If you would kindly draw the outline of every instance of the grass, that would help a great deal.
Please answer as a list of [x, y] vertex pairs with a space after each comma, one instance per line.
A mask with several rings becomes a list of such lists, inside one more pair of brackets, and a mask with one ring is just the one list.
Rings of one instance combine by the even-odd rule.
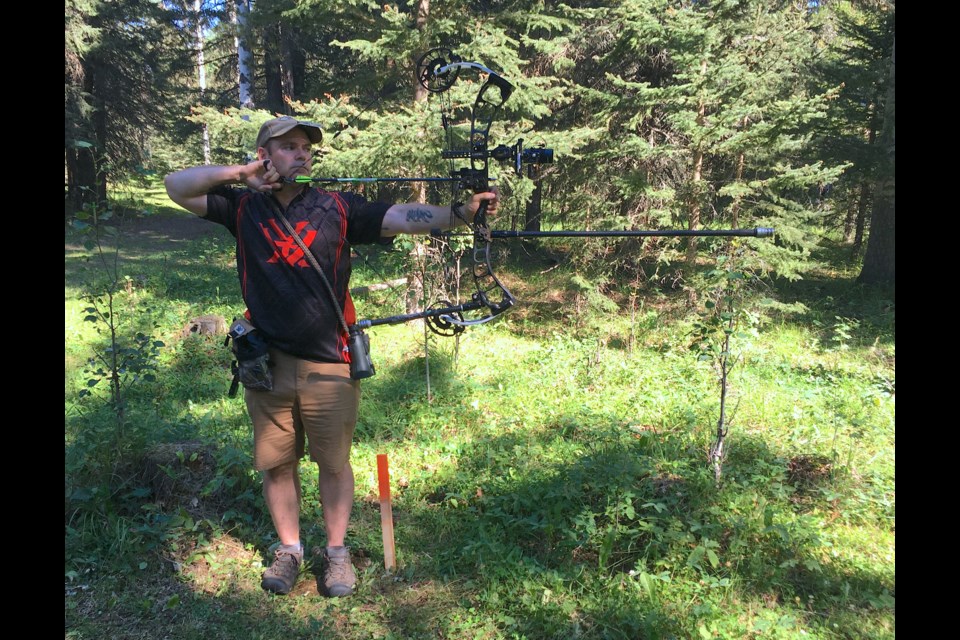
[[[115, 429], [101, 396], [78, 398], [87, 378], [82, 365], [99, 339], [82, 317], [83, 250], [67, 251], [65, 305], [65, 441], [66, 445], [65, 638], [77, 638], [593, 638], [882, 638], [895, 636], [895, 336], [893, 300], [853, 284], [849, 274], [832, 272], [813, 282], [776, 284], [755, 335], [737, 340], [745, 364], [733, 374], [734, 412], [722, 487], [716, 487], [705, 458], [717, 417], [718, 394], [714, 374], [686, 350], [690, 313], [678, 294], [644, 290], [639, 313], [600, 314], [587, 303], [577, 314], [572, 274], [563, 264], [548, 272], [536, 253], [505, 262], [505, 276], [522, 304], [495, 323], [469, 329], [459, 340], [430, 339], [431, 399], [427, 399], [422, 329], [407, 325], [371, 329], [373, 359], [379, 373], [365, 384], [353, 457], [358, 492], [348, 537], [361, 575], [359, 592], [347, 600], [321, 599], [309, 574], [290, 597], [268, 597], [257, 585], [274, 537], [250, 463], [249, 431], [241, 400], [226, 399], [229, 359], [218, 338], [180, 337], [181, 327], [194, 315], [217, 312], [229, 318], [240, 310], [229, 235], [223, 234], [129, 250], [126, 273], [134, 283], [123, 299], [132, 322], [150, 326], [167, 345], [160, 353], [157, 381], [131, 387], [124, 446], [105, 452], [101, 436]], [[384, 574], [375, 478], [377, 453], [390, 455], [399, 571]], [[323, 544], [314, 467], [304, 462], [303, 530], [308, 546]], [[357, 300], [361, 317], [374, 317], [394, 302], [390, 298]], [[356, 266], [356, 285], [382, 279], [365, 265]], [[391, 261], [374, 255], [371, 260], [392, 275]]]

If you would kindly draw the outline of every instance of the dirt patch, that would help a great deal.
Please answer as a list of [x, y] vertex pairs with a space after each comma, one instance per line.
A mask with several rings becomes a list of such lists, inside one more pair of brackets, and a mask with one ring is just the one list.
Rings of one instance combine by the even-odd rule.
[[197, 442], [165, 443], [156, 445], [148, 451], [140, 465], [140, 482], [151, 489], [153, 501], [162, 509], [174, 512], [183, 508], [196, 518], [219, 517], [223, 496], [206, 495], [206, 489], [216, 475], [216, 463], [212, 446]]
[[790, 459], [788, 465], [788, 480], [797, 487], [798, 491], [805, 493], [811, 493], [830, 479], [833, 464], [830, 459], [821, 455], [799, 455]]
[[[787, 479], [794, 486], [795, 490], [789, 500], [802, 512], [810, 511], [817, 503], [817, 499], [821, 494], [821, 488], [829, 486], [832, 479], [833, 469], [833, 461], [825, 456], [812, 454], [810, 455], [798, 455], [789, 460], [787, 471]], [[831, 502], [835, 512], [835, 518], [838, 514], [839, 499], [835, 497]]]
[[[201, 238], [223, 238], [228, 232], [221, 226], [185, 212], [181, 214], [167, 212], [145, 216], [130, 216], [115, 223], [121, 234], [123, 245], [129, 250], [149, 252], [168, 251]], [[66, 252], [82, 251], [82, 245], [68, 235], [65, 247]]]
[[200, 218], [192, 214], [160, 214], [138, 217], [131, 221], [128, 230], [132, 237], [138, 241], [148, 244], [154, 243], [163, 244], [192, 241], [200, 238], [221, 236], [225, 231], [222, 226]]

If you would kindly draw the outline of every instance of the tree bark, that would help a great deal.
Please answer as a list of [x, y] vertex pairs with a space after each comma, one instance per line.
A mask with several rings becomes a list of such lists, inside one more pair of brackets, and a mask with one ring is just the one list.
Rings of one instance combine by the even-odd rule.
[[890, 286], [895, 285], [895, 38], [894, 41], [890, 65], [890, 75], [881, 141], [886, 155], [887, 165], [881, 172], [875, 190], [869, 237], [863, 267], [858, 279], [860, 283]]
[[853, 242], [854, 253], [859, 254], [862, 250], [866, 224], [867, 212], [870, 205], [871, 195], [870, 182], [866, 179], [862, 179], [857, 204]]
[[[688, 229], [693, 230], [698, 229], [700, 225], [701, 209], [701, 201], [699, 191], [700, 184], [702, 180], [702, 174], [704, 153], [699, 147], [695, 152], [693, 166], [693, 172], [691, 180], [691, 197]], [[691, 269], [695, 266], [698, 244], [696, 236], [688, 238], [686, 257], [686, 263]], [[701, 109], [701, 116], [697, 116], [700, 121], [702, 114]]]
[[841, 200], [845, 210], [843, 226], [843, 244], [852, 244], [854, 237], [854, 232], [856, 220], [857, 208], [857, 202], [853, 200], [847, 201]]
[[[415, 24], [418, 32], [422, 32], [425, 28], [429, 16], [430, 4], [429, 0], [421, 0], [417, 3]], [[417, 202], [426, 203], [426, 183], [413, 183], [412, 190], [412, 197]], [[428, 91], [415, 79], [413, 83], [414, 93], [414, 100], [417, 104], [425, 102], [428, 97]]]
[[[688, 228], [693, 231], [700, 227], [701, 205], [701, 197], [699, 191], [701, 186], [704, 154], [702, 147], [699, 142], [694, 154], [693, 173], [691, 180], [691, 201], [689, 223]], [[698, 248], [697, 237], [689, 237], [686, 254], [686, 264], [692, 271], [696, 264], [696, 256]], [[705, 123], [706, 102], [701, 98], [698, 108], [696, 120], [698, 129], [702, 130]], [[700, 74], [705, 77], [707, 69], [707, 62], [705, 58], [701, 64]]]
[[[67, 178], [67, 202], [72, 211], [78, 211], [88, 204], [106, 199], [105, 182], [98, 182], [98, 165], [97, 158], [102, 149], [101, 124], [102, 118], [98, 118], [96, 113], [92, 114], [87, 111], [82, 111], [81, 123], [75, 125], [67, 136], [78, 139], [66, 140], [65, 158]], [[86, 96], [92, 106], [102, 111], [102, 103], [97, 98], [96, 69], [95, 57], [91, 55], [76, 60], [76, 68], [72, 70], [71, 79], [77, 92]], [[77, 142], [85, 143], [93, 146], [80, 146]]]
[[530, 201], [526, 204], [525, 212], [524, 231], [540, 231], [542, 218], [542, 181], [540, 177], [540, 167], [531, 165], [533, 171], [534, 181], [534, 189]]
[[272, 113], [289, 114], [289, 109], [284, 100], [283, 73], [280, 46], [280, 27], [277, 23], [263, 28], [262, 38], [263, 44], [263, 66], [266, 91], [266, 109]]
[[[430, 6], [430, 0], [420, 0], [417, 4], [417, 14], [415, 24], [417, 32], [422, 33], [426, 26], [427, 20], [429, 16]], [[427, 99], [427, 92], [426, 88], [422, 87], [419, 82], [415, 82], [414, 91], [414, 98], [415, 102], [421, 102]]]
[[69, 148], [66, 155], [68, 190], [68, 200], [73, 211], [79, 211], [86, 204], [95, 200], [96, 191], [94, 189], [96, 178], [96, 168], [94, 158], [95, 148]]
[[106, 204], [107, 198], [107, 184], [108, 176], [106, 170], [106, 164], [103, 160], [108, 138], [108, 117], [106, 101], [104, 99], [104, 88], [98, 82], [98, 71], [94, 63], [93, 70], [87, 75], [93, 79], [93, 89], [91, 93], [95, 107], [93, 119], [96, 147], [88, 156], [94, 167], [95, 179], [92, 185], [95, 189], [97, 202]]
[[231, 15], [236, 19], [238, 37], [234, 39], [238, 58], [238, 72], [239, 106], [246, 109], [255, 109], [254, 91], [253, 56], [248, 44], [249, 34], [247, 30], [247, 21], [250, 10], [250, 0], [235, 0], [237, 11]]
[[280, 24], [280, 42], [282, 58], [282, 84], [285, 102], [296, 100], [302, 95], [303, 90], [306, 60], [297, 40], [297, 30], [291, 24]]
[[[406, 302], [407, 311], [411, 313], [420, 311], [424, 300], [423, 282], [414, 272], [407, 277], [410, 286]], [[430, 10], [430, 0], [418, 0], [416, 7], [416, 15], [415, 26], [419, 34], [423, 32], [426, 26]], [[429, 249], [418, 236], [415, 242], [411, 255], [416, 263], [421, 262], [420, 258], [435, 249]], [[426, 183], [414, 183], [410, 194], [415, 202], [426, 203]], [[415, 104], [425, 103], [428, 97], [428, 91], [415, 78], [413, 82]], [[422, 170], [422, 167], [417, 167], [417, 170]], [[425, 269], [422, 273], [426, 275]]]
[[[195, 37], [197, 52], [198, 79], [200, 103], [202, 104], [204, 100], [206, 88], [206, 73], [204, 55], [204, 44], [203, 29], [201, 9], [201, 0], [194, 0]], [[203, 146], [204, 164], [209, 165], [211, 161], [209, 132], [206, 123], [202, 123], [202, 140]]]
[[[860, 254], [863, 248], [863, 243], [867, 212], [871, 199], [871, 187], [869, 178], [862, 178], [860, 185], [860, 192], [857, 207], [853, 244], [854, 254]], [[881, 98], [878, 94], [869, 106], [871, 114], [866, 134], [868, 148], [872, 149], [877, 142], [877, 129], [879, 125], [878, 106]]]

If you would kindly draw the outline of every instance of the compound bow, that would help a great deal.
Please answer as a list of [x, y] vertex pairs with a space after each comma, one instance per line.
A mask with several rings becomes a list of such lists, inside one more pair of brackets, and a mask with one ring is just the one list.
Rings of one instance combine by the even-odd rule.
[[[513, 306], [517, 300], [494, 273], [492, 263], [492, 240], [508, 238], [565, 237], [733, 236], [770, 237], [775, 232], [768, 228], [714, 230], [552, 231], [496, 231], [489, 228], [487, 217], [487, 201], [483, 202], [471, 222], [460, 214], [456, 195], [463, 190], [482, 192], [490, 190], [489, 162], [491, 158], [502, 162], [511, 161], [515, 172], [520, 176], [524, 165], [552, 163], [554, 150], [544, 148], [524, 149], [522, 138], [512, 146], [502, 145], [489, 149], [489, 132], [492, 124], [515, 87], [499, 74], [480, 63], [465, 61], [447, 48], [435, 48], [424, 54], [416, 64], [417, 81], [430, 93], [442, 95], [452, 87], [463, 70], [474, 70], [486, 75], [472, 107], [468, 148], [453, 149], [450, 121], [442, 106], [441, 110], [448, 148], [440, 153], [443, 159], [469, 159], [470, 166], [450, 171], [450, 177], [390, 178], [296, 178], [295, 182], [327, 183], [414, 182], [449, 182], [455, 185], [450, 215], [457, 215], [471, 230], [473, 238], [472, 257], [472, 274], [476, 290], [469, 301], [458, 304], [444, 302], [419, 312], [358, 321], [350, 327], [351, 334], [361, 334], [365, 328], [424, 319], [433, 331], [441, 335], [457, 335], [467, 327], [489, 322]], [[369, 352], [363, 353], [369, 363]], [[367, 375], [373, 375], [372, 364]]]
[[417, 63], [417, 81], [430, 93], [443, 94], [453, 86], [462, 70], [475, 70], [486, 75], [472, 106], [468, 147], [464, 149], [453, 148], [449, 118], [442, 108], [444, 129], [447, 133], [447, 149], [440, 153], [443, 159], [469, 159], [470, 166], [451, 171], [451, 178], [425, 178], [404, 180], [449, 181], [455, 183], [450, 215], [457, 215], [471, 229], [473, 237], [472, 260], [472, 276], [476, 290], [469, 301], [459, 304], [441, 303], [424, 311], [383, 318], [357, 321], [356, 326], [360, 329], [387, 324], [395, 324], [424, 318], [431, 330], [441, 335], [456, 335], [467, 327], [488, 322], [514, 305], [517, 300], [495, 274], [492, 263], [492, 241], [494, 236], [487, 222], [487, 201], [482, 202], [472, 221], [462, 217], [456, 195], [461, 191], [485, 192], [490, 190], [489, 159], [513, 161], [515, 170], [520, 173], [524, 162], [552, 162], [552, 150], [524, 150], [520, 140], [512, 147], [502, 145], [491, 150], [489, 146], [489, 131], [502, 106], [513, 92], [514, 86], [497, 73], [480, 63], [465, 61], [446, 48], [435, 48], [423, 55]]

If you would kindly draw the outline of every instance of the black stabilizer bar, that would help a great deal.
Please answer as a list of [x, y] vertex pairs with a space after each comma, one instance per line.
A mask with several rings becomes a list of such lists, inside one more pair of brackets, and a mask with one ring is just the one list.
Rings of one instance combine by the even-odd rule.
[[567, 231], [515, 231], [491, 230], [489, 235], [493, 238], [507, 239], [512, 238], [561, 237], [640, 237], [673, 236], [685, 237], [738, 236], [764, 238], [774, 236], [774, 228], [759, 227], [750, 229], [704, 230], [624, 230], [620, 231], [614, 230], [582, 231], [573, 230]]
[[432, 317], [439, 317], [447, 315], [458, 314], [486, 307], [486, 305], [476, 301], [472, 301], [458, 305], [440, 308], [429, 309], [419, 312], [392, 316], [374, 319], [366, 319], [357, 321], [354, 326], [364, 329], [375, 326], [398, 324], [414, 320]]

